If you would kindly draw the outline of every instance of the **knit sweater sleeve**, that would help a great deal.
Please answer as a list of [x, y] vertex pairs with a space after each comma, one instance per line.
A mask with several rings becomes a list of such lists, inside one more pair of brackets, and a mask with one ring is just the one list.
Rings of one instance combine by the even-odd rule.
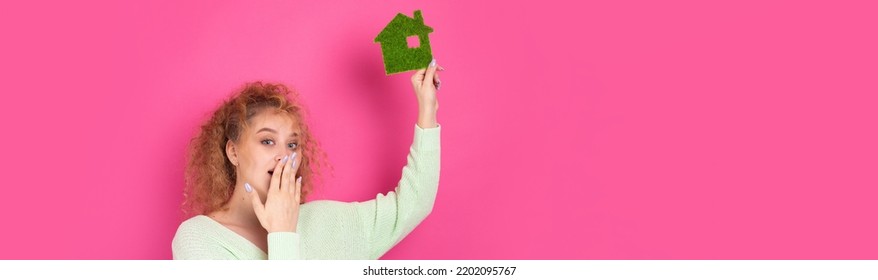
[[294, 232], [276, 232], [268, 234], [268, 260], [292, 260], [301, 259], [300, 238], [299, 234]]
[[362, 226], [368, 255], [372, 260], [380, 257], [403, 239], [407, 235], [431, 213], [438, 189], [440, 168], [440, 126], [433, 128], [423, 129], [415, 125], [414, 139], [407, 158], [407, 164], [403, 167], [401, 178], [396, 188], [385, 195], [379, 194], [372, 200], [353, 204]]

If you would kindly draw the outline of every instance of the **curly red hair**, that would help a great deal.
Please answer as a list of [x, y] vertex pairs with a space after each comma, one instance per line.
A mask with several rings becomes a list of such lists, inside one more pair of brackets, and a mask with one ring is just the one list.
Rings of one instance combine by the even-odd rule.
[[329, 167], [326, 155], [312, 134], [305, 120], [306, 111], [302, 105], [298, 93], [282, 84], [274, 84], [257, 81], [246, 85], [217, 108], [210, 119], [202, 125], [199, 134], [191, 140], [187, 153], [183, 210], [185, 216], [210, 213], [217, 210], [223, 209], [233, 192], [236, 179], [236, 170], [228, 158], [225, 148], [228, 140], [236, 142], [248, 126], [248, 122], [253, 116], [266, 110], [273, 110], [280, 113], [286, 113], [298, 120], [301, 135], [299, 148], [302, 155], [302, 161], [298, 171], [302, 178], [302, 203], [322, 179], [323, 172]]

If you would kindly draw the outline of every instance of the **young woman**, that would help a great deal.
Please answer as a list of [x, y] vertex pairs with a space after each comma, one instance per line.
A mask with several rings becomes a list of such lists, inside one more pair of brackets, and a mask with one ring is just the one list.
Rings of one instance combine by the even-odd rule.
[[186, 173], [185, 207], [197, 215], [180, 224], [172, 243], [173, 257], [177, 259], [377, 259], [413, 230], [432, 210], [438, 187], [440, 166], [440, 127], [436, 120], [438, 105], [436, 93], [440, 86], [437, 70], [444, 70], [433, 60], [427, 68], [417, 71], [411, 79], [419, 105], [419, 114], [406, 166], [402, 169], [402, 177], [395, 190], [372, 200], [352, 203], [324, 200], [304, 202], [325, 166], [324, 155], [309, 130], [296, 94], [283, 85], [256, 83], [248, 85], [220, 106], [190, 144]]

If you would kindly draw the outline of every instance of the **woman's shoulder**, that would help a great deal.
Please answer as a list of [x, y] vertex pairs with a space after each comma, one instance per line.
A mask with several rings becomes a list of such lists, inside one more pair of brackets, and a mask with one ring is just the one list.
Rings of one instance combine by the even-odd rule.
[[199, 215], [190, 218], [182, 222], [179, 226], [171, 243], [172, 251], [174, 259], [218, 259], [227, 258], [228, 256], [216, 252], [224, 252], [226, 243], [223, 239], [222, 233], [219, 229], [209, 217], [203, 215]]
[[208, 223], [212, 219], [207, 216], [203, 215], [196, 215], [186, 220], [181, 223], [181, 226], [186, 225], [194, 226], [195, 225], [202, 225]]
[[179, 226], [176, 234], [178, 237], [188, 235], [202, 235], [206, 232], [210, 232], [212, 227], [210, 218], [206, 216], [202, 215], [196, 215], [182, 222]]

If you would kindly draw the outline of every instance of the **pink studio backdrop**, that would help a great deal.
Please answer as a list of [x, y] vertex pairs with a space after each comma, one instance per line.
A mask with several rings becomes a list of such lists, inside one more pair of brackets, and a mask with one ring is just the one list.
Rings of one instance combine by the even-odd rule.
[[333, 163], [336, 175], [316, 198], [348, 201], [365, 200], [392, 189], [399, 180], [412, 137], [418, 107], [407, 74], [384, 76], [379, 46], [371, 40], [396, 13], [423, 10], [435, 57], [444, 68], [438, 120], [443, 126], [440, 192], [433, 213], [383, 259], [878, 259], [878, 148], [878, 36], [875, 1], [674, 1], [507, 2], [503, 1], [384, 1], [366, 4], [359, 1], [214, 1], [68, 2], [16, 1], [0, 3], [0, 67], [3, 193], [0, 197], [0, 259], [171, 259], [170, 242], [179, 223], [185, 147], [206, 115], [243, 83], [258, 80], [287, 83], [301, 92], [311, 113], [311, 124]]

